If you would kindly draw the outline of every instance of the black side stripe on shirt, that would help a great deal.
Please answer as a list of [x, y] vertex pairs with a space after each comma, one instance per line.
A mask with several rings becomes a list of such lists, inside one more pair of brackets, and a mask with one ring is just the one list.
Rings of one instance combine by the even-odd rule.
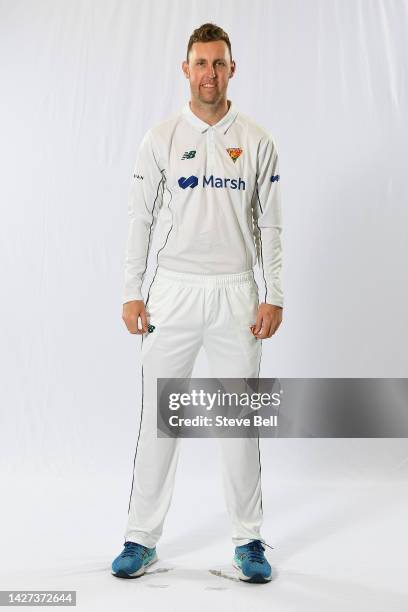
[[[268, 289], [266, 281], [264, 269], [263, 252], [262, 233], [261, 229], [258, 224], [258, 219], [259, 218], [255, 217], [256, 221], [256, 224], [259, 231], [260, 247], [260, 251], [261, 266], [263, 278], [265, 286], [265, 296], [264, 301], [266, 304]], [[261, 212], [263, 215], [263, 211], [259, 196], [258, 188], [256, 184], [255, 190], [256, 188], [256, 192], [258, 204]]]
[[167, 185], [167, 181], [164, 170], [162, 170], [163, 178], [164, 176], [163, 193], [166, 188], [170, 195], [170, 199], [167, 206], [171, 213], [172, 217], [172, 222], [163, 245], [158, 250], [156, 256], [156, 268], [154, 273], [153, 278], [150, 284], [147, 297], [146, 304], [147, 305], [149, 298], [150, 291], [157, 274], [158, 268], [158, 261], [159, 255], [166, 245], [170, 234], [174, 224], [173, 219], [173, 212], [170, 206], [172, 199], [172, 193]]
[[[146, 251], [146, 255], [145, 266], [141, 278], [142, 283], [143, 279], [146, 272], [149, 252], [152, 235], [152, 231], [154, 223], [154, 212], [156, 205], [156, 203], [159, 197], [159, 191], [161, 186], [163, 187], [165, 180], [164, 170], [161, 170], [161, 178], [157, 186], [155, 199], [153, 205], [151, 213], [152, 215], [152, 221], [149, 228], [149, 234], [148, 245]], [[161, 198], [163, 194], [164, 189], [162, 188]]]

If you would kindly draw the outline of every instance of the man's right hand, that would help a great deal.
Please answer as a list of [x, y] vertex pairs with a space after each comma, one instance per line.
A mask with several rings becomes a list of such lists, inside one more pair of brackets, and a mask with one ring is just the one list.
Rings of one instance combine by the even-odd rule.
[[[123, 311], [122, 318], [126, 325], [129, 332], [133, 334], [142, 334], [147, 332], [148, 323], [147, 320], [147, 314], [145, 309], [144, 300], [134, 300], [123, 304]], [[141, 329], [138, 328], [139, 318], [141, 322]]]

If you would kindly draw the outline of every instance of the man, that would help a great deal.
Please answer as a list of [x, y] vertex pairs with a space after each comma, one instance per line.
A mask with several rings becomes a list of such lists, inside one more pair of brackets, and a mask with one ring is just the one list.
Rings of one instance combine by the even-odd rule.
[[[123, 317], [130, 334], [142, 334], [142, 407], [123, 552], [112, 562], [112, 573], [117, 577], [132, 578], [141, 575], [150, 564], [157, 560], [156, 547], [171, 500], [179, 451], [179, 438], [157, 438], [156, 378], [190, 378], [199, 348], [204, 345], [213, 377], [258, 378], [262, 340], [271, 337], [281, 324], [283, 303], [281, 284], [281, 211], [278, 157], [274, 140], [266, 131], [238, 110], [227, 97], [227, 87], [236, 70], [228, 35], [216, 25], [207, 22], [192, 33], [182, 69], [190, 84], [191, 98], [182, 111], [145, 133], [137, 158], [129, 207], [130, 223], [127, 247]], [[259, 438], [221, 438], [221, 444], [224, 491], [232, 526], [232, 539], [235, 546], [234, 564], [241, 579], [251, 583], [271, 581], [271, 568], [264, 554], [266, 541], [261, 538], [262, 504]], [[141, 289], [154, 230], [158, 246], [156, 270], [145, 305]], [[252, 269], [258, 260], [265, 283], [260, 300]]]

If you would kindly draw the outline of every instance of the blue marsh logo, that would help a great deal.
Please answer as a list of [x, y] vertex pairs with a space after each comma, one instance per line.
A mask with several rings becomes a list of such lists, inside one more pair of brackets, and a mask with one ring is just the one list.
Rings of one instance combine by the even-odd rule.
[[[211, 176], [207, 177], [204, 174], [201, 185], [204, 189], [205, 187], [218, 188], [227, 188], [232, 189], [245, 190], [245, 181], [239, 177], [238, 179], [223, 178]], [[177, 182], [182, 189], [186, 189], [188, 187], [193, 188], [197, 186], [199, 182], [198, 177], [192, 175], [188, 178], [184, 177], [180, 177]]]
[[179, 185], [182, 189], [186, 189], [188, 187], [193, 188], [197, 186], [198, 182], [198, 178], [195, 176], [191, 176], [187, 178], [183, 177], [182, 177], [178, 179], [178, 183]]

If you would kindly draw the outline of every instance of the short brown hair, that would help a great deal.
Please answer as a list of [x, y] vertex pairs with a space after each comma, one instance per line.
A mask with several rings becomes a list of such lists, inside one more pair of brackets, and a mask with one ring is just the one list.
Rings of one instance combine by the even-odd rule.
[[196, 42], [208, 42], [222, 40], [226, 43], [228, 47], [231, 60], [232, 60], [231, 44], [227, 33], [223, 29], [216, 25], [212, 23], [205, 23], [198, 28], [194, 30], [189, 40], [187, 48], [187, 63], [189, 60], [189, 53], [193, 44]]

